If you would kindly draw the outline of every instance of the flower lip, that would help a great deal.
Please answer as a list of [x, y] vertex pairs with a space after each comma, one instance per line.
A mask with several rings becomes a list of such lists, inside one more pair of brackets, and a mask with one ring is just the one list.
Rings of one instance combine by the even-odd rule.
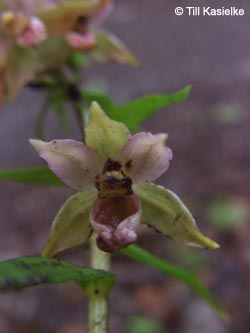
[[93, 33], [89, 31], [86, 30], [84, 33], [78, 31], [72, 30], [67, 33], [66, 32], [65, 38], [69, 45], [73, 48], [77, 50], [88, 51], [92, 50], [96, 45], [96, 39]]
[[106, 252], [114, 252], [114, 251], [127, 246], [137, 240], [136, 230], [141, 221], [141, 208], [139, 200], [135, 194], [127, 195], [110, 197], [103, 199], [97, 198], [90, 213], [90, 220], [93, 230], [98, 234], [97, 243], [100, 249]]

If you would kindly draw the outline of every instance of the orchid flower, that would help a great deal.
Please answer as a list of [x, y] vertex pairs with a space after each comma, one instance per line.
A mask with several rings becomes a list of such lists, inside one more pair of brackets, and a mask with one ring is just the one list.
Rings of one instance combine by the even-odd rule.
[[79, 51], [88, 52], [89, 57], [93, 58], [96, 62], [109, 62], [126, 63], [132, 65], [136, 65], [136, 60], [123, 43], [113, 35], [97, 29], [97, 23], [100, 23], [112, 8], [112, 0], [38, 0], [34, 1], [28, 0], [5, 0], [0, 3], [0, 77], [1, 85], [0, 104], [9, 98], [15, 97], [21, 88], [30, 81], [34, 81], [43, 74], [50, 73], [59, 69], [61, 65], [66, 63], [72, 51]]
[[112, 4], [109, 0], [89, 1], [85, 0], [79, 1], [72, 0], [68, 1], [54, 1], [48, 0], [42, 1], [38, 0], [34, 1], [26, 0], [5, 0], [2, 9], [0, 7], [1, 29], [2, 34], [13, 38], [16, 43], [21, 46], [26, 47], [37, 45], [47, 38], [54, 36], [59, 36], [64, 37], [71, 47], [84, 51], [91, 49], [96, 45], [96, 38], [90, 27], [92, 21], [101, 23], [112, 9]]
[[9, 11], [5, 11], [1, 14], [2, 32], [6, 38], [7, 37], [12, 38], [14, 42], [18, 45], [24, 47], [36, 46], [38, 45], [47, 38], [46, 29], [45, 25], [39, 18], [35, 17], [29, 17], [31, 18], [26, 17], [21, 13], [16, 13]]
[[217, 244], [200, 233], [191, 214], [179, 198], [171, 191], [151, 183], [166, 171], [172, 158], [172, 151], [166, 146], [167, 134], [154, 134], [147, 132], [142, 132], [131, 136], [126, 126], [109, 118], [95, 101], [90, 109], [89, 121], [85, 129], [85, 143], [72, 140], [54, 140], [47, 143], [40, 140], [31, 139], [30, 143], [48, 163], [49, 168], [67, 185], [80, 192], [68, 199], [55, 218], [53, 223], [50, 237], [43, 252], [43, 256], [52, 256], [59, 251], [81, 244], [88, 240], [92, 233], [97, 234], [97, 246], [105, 252], [112, 252], [127, 246], [136, 241], [138, 228], [141, 223], [145, 223], [177, 242], [197, 246], [213, 249], [219, 247]]

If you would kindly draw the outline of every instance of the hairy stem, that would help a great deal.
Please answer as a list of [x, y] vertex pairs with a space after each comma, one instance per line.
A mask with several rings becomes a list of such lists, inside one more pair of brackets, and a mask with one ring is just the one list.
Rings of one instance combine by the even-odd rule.
[[[88, 316], [88, 333], [108, 333], [108, 295], [102, 289], [100, 285], [96, 284], [90, 287], [88, 294], [89, 299]], [[93, 236], [90, 241], [90, 253], [91, 267], [95, 269], [110, 270], [110, 254], [104, 252], [100, 250], [96, 245], [96, 236]]]

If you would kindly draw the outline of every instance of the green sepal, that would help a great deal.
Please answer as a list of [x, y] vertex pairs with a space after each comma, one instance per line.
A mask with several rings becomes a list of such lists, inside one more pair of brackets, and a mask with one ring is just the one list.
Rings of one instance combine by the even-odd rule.
[[36, 53], [34, 49], [30, 48], [24, 48], [17, 45], [13, 45], [10, 49], [7, 58], [7, 62], [4, 69], [3, 74], [1, 72], [1, 80], [3, 80], [6, 87], [7, 93], [7, 98], [11, 100], [15, 97], [22, 87], [22, 86], [28, 82], [33, 78], [36, 68]]
[[104, 63], [109, 62], [115, 62], [124, 64], [128, 64], [132, 66], [137, 66], [138, 64], [136, 57], [131, 53], [121, 40], [114, 35], [105, 31], [95, 30], [95, 35], [97, 42], [95, 49], [90, 54], [94, 60], [100, 62]]
[[58, 252], [82, 244], [88, 240], [92, 233], [92, 230], [89, 221], [89, 212], [90, 208], [94, 201], [96, 197], [96, 192], [80, 192], [70, 197], [62, 207], [56, 216], [53, 222], [49, 239], [42, 253], [42, 257], [52, 257]]
[[129, 131], [125, 125], [116, 121], [109, 119], [99, 105], [95, 101], [91, 105], [89, 117], [90, 119], [88, 124], [85, 129], [85, 136], [86, 144], [98, 152], [102, 156], [106, 159], [109, 158], [116, 157], [119, 153], [124, 144], [126, 143], [130, 135]]
[[204, 236], [198, 229], [191, 213], [178, 196], [171, 191], [155, 184], [144, 183], [144, 184], [135, 186], [134, 190], [140, 199], [142, 207], [142, 221], [177, 243], [200, 247], [210, 249], [215, 249], [219, 247], [217, 243]]

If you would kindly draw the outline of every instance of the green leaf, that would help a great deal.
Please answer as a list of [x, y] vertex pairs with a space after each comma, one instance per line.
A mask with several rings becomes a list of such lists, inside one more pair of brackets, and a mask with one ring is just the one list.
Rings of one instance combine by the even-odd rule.
[[41, 167], [24, 168], [16, 169], [4, 170], [0, 171], [0, 180], [4, 180], [13, 181], [30, 184], [47, 185], [63, 185], [63, 184], [59, 178], [46, 167], [41, 166]]
[[209, 305], [216, 311], [219, 316], [225, 320], [229, 320], [229, 315], [219, 304], [211, 293], [197, 277], [190, 272], [184, 269], [180, 268], [165, 261], [155, 256], [141, 248], [135, 245], [132, 245], [119, 251], [119, 252], [128, 257], [152, 267], [166, 274], [179, 280], [185, 284], [195, 293], [199, 296]]
[[90, 105], [93, 101], [95, 101], [101, 106], [104, 111], [105, 109], [105, 111], [108, 116], [110, 112], [115, 106], [114, 104], [108, 96], [103, 93], [97, 91], [91, 90], [83, 90], [81, 93], [83, 100], [83, 101], [87, 101]]
[[82, 93], [83, 100], [85, 100], [90, 103], [94, 101], [98, 102], [108, 116], [117, 121], [122, 122], [128, 127], [130, 131], [135, 132], [138, 128], [141, 123], [148, 118], [154, 113], [160, 109], [172, 104], [175, 104], [185, 100], [189, 95], [191, 90], [191, 86], [188, 86], [183, 89], [174, 93], [170, 94], [160, 94], [148, 95], [132, 101], [125, 104], [119, 105], [113, 103], [109, 97], [105, 94], [90, 90], [84, 90]]
[[154, 184], [145, 183], [143, 184], [134, 186], [134, 190], [141, 202], [142, 208], [142, 221], [155, 229], [164, 235], [170, 238], [177, 243], [201, 247], [209, 249], [215, 249], [219, 247], [217, 243], [206, 237], [198, 230], [194, 219], [191, 213], [178, 196], [171, 191], [166, 189], [165, 188]]
[[119, 106], [114, 107], [109, 111], [108, 115], [112, 118], [118, 121], [125, 123], [128, 127], [133, 132], [137, 130], [139, 125], [156, 111], [169, 105], [178, 103], [186, 99], [189, 95], [191, 90], [191, 86], [188, 86], [183, 89], [172, 94], [157, 94], [145, 96], [135, 100]]
[[80, 192], [70, 197], [61, 208], [54, 220], [52, 225], [51, 232], [49, 239], [43, 251], [42, 256], [45, 257], [50, 257], [54, 256], [57, 252], [82, 244], [89, 239], [92, 232], [89, 220], [89, 212], [90, 208], [94, 201], [97, 195], [95, 192], [88, 192]]
[[57, 284], [69, 282], [74, 282], [80, 285], [85, 290], [89, 285], [98, 281], [105, 286], [108, 291], [111, 288], [115, 282], [115, 278], [113, 274], [104, 271], [84, 268], [79, 266], [73, 265], [64, 261], [56, 259], [51, 259], [36, 257], [21, 257], [1, 262], [0, 263], [0, 291], [4, 291], [19, 290], [23, 288], [44, 284]]

